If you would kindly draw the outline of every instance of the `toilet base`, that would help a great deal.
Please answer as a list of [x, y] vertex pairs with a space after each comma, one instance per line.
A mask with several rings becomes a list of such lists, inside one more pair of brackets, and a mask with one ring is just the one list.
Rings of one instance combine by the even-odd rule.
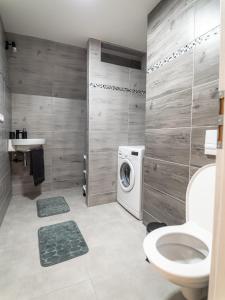
[[208, 288], [184, 288], [183, 286], [182, 291], [182, 292], [184, 296], [187, 300], [201, 300], [206, 299], [208, 292]]

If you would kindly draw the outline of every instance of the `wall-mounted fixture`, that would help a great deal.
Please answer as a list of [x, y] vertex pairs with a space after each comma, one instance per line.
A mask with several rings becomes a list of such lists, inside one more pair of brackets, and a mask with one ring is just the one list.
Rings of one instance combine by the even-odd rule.
[[11, 45], [11, 47], [13, 52], [17, 52], [16, 44], [13, 40], [11, 43], [9, 41], [5, 41], [5, 49], [8, 50]]
[[0, 115], [0, 123], [4, 123], [4, 121], [5, 119], [3, 114], [1, 112]]
[[206, 130], [205, 135], [205, 149], [204, 153], [207, 155], [216, 155], [217, 145], [218, 131], [216, 130]]

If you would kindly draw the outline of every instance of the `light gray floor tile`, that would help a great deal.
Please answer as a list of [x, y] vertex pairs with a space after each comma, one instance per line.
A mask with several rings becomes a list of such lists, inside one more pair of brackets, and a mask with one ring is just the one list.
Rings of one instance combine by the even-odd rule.
[[96, 300], [96, 298], [94, 290], [92, 284], [90, 280], [87, 280], [67, 288], [58, 290], [37, 298], [31, 299], [34, 300], [63, 300], [61, 299], [68, 300]]
[[105, 274], [101, 276], [93, 278], [92, 280], [97, 296], [97, 300], [116, 300], [120, 299], [125, 300], [184, 300], [183, 296], [182, 296], [177, 287], [167, 282], [156, 273], [152, 266], [143, 261], [143, 263], [138, 265], [134, 267], [132, 266], [128, 269], [126, 271], [122, 271], [115, 276], [110, 274]]
[[[46, 192], [32, 200], [22, 196], [15, 196], [12, 200], [0, 230], [0, 271], [5, 276], [0, 276], [0, 300], [53, 300], [61, 299], [68, 300], [72, 299], [81, 300], [102, 300], [120, 299], [125, 300], [183, 300], [176, 287], [165, 280], [154, 270], [150, 264], [146, 263], [142, 245], [145, 234], [145, 228], [141, 221], [135, 219], [117, 203], [113, 203], [87, 208], [80, 189], [65, 189], [65, 190]], [[37, 232], [39, 227], [66, 221], [74, 220], [78, 225], [90, 249], [87, 254], [47, 268], [40, 267]], [[71, 209], [68, 213], [42, 218], [37, 217], [36, 200], [54, 196], [64, 196]]]

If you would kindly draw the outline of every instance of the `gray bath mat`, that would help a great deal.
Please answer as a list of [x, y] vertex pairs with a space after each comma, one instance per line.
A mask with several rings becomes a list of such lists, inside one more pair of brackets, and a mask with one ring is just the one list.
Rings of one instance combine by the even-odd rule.
[[64, 198], [65, 197], [52, 197], [50, 198], [49, 198], [37, 200], [37, 212], [39, 217], [44, 217], [59, 214], [64, 213], [70, 211], [70, 209], [67, 203]]
[[82, 255], [88, 252], [88, 247], [77, 225], [74, 221], [69, 221], [65, 222], [47, 226], [41, 227], [38, 231], [40, 258], [41, 265], [45, 267], [53, 265]]

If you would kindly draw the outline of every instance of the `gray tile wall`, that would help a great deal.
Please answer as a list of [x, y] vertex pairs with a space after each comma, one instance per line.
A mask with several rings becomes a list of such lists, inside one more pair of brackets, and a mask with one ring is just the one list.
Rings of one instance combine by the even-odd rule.
[[33, 95], [38, 95], [63, 98], [78, 99], [86, 99], [86, 49], [32, 37], [10, 33], [7, 33], [7, 38], [11, 41], [15, 41], [17, 46], [17, 53], [10, 52], [9, 61], [10, 86], [13, 93]]
[[[88, 86], [88, 179], [88, 206], [116, 201], [117, 174], [117, 153], [119, 145], [137, 145], [144, 144], [144, 128], [145, 106], [145, 96], [141, 96], [134, 94], [123, 92], [90, 87]], [[112, 85], [127, 88], [145, 90], [145, 71], [132, 69], [112, 64], [101, 62], [101, 42], [90, 38], [88, 46], [88, 82]]]
[[11, 198], [11, 174], [9, 158], [8, 153], [8, 135], [11, 128], [11, 98], [8, 81], [8, 67], [5, 48], [5, 35], [3, 25], [0, 17], [0, 112], [4, 115], [5, 119], [5, 123], [0, 123], [0, 225], [2, 221], [10, 200]]
[[[204, 155], [204, 138], [206, 129], [216, 129], [219, 107], [218, 94], [219, 36], [218, 33], [194, 48], [152, 72], [147, 74], [145, 137], [146, 150], [144, 162], [144, 223], [152, 221], [161, 221], [171, 224], [179, 224], [185, 222], [185, 199], [186, 189], [190, 178], [198, 168], [206, 164], [214, 162], [216, 158]], [[148, 15], [148, 30], [147, 41], [148, 45], [147, 56], [147, 68], [166, 58], [198, 37], [219, 26], [219, 0], [206, 0], [190, 1], [164, 0]]]
[[17, 53], [10, 52], [9, 63], [10, 82], [12, 91], [12, 126], [13, 130], [20, 129], [26, 127], [29, 138], [41, 137], [46, 138], [47, 143], [44, 147], [45, 153], [45, 165], [46, 179], [44, 183], [36, 188], [33, 184], [32, 178], [29, 174], [29, 166], [25, 169], [22, 162], [13, 162], [12, 166], [13, 180], [13, 194], [38, 194], [44, 191], [53, 189], [70, 188], [82, 184], [83, 154], [85, 151], [86, 118], [86, 50], [81, 48], [57, 43], [36, 38], [12, 34], [10, 33], [7, 38], [15, 41], [17, 45]]
[[39, 193], [43, 191], [54, 189], [68, 188], [81, 185], [82, 181], [83, 159], [83, 153], [85, 153], [86, 108], [86, 101], [52, 97], [32, 95], [18, 94], [12, 93], [12, 129], [23, 128], [28, 128], [28, 137], [32, 138], [36, 138], [40, 137], [45, 138], [47, 143], [44, 147], [46, 180], [43, 184], [35, 188], [32, 177], [29, 174], [29, 165], [25, 169], [22, 162], [12, 162], [13, 194], [30, 194]]

